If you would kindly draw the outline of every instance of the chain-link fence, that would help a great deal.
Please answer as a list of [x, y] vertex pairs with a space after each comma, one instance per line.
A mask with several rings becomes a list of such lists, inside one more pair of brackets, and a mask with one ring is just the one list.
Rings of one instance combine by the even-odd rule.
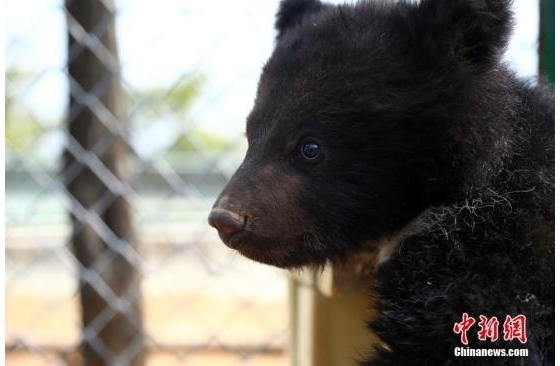
[[[243, 132], [244, 117], [251, 105], [259, 69], [272, 45], [275, 1], [248, 0], [245, 8], [225, 1], [218, 10], [213, 2], [168, 0], [160, 2], [95, 0], [41, 1], [21, 2], [7, 1], [6, 76], [6, 360], [9, 365], [147, 364], [152, 365], [285, 365], [288, 315], [284, 274], [248, 261], [223, 246], [205, 220], [214, 198], [242, 158], [245, 147]], [[239, 49], [249, 42], [259, 54], [244, 55]], [[239, 31], [240, 22], [245, 22], [244, 32]]]

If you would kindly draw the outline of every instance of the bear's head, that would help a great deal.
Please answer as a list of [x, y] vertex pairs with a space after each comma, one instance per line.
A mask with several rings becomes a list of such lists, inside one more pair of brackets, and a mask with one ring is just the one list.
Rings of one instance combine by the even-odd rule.
[[276, 26], [278, 33], [275, 50], [263, 69], [254, 107], [247, 120], [246, 131], [249, 145], [246, 157], [218, 198], [209, 217], [209, 223], [216, 228], [225, 243], [249, 258], [281, 267], [295, 267], [339, 260], [365, 246], [373, 246], [398, 233], [428, 207], [446, 201], [466, 176], [465, 169], [485, 157], [487, 149], [501, 132], [473, 133], [472, 123], [493, 118], [492, 114], [476, 111], [476, 103], [484, 98], [481, 86], [499, 84], [499, 60], [508, 38], [511, 20], [508, 0], [426, 0], [414, 3], [383, 1], [361, 2], [356, 5], [327, 5], [315, 0], [283, 0], [277, 15]]

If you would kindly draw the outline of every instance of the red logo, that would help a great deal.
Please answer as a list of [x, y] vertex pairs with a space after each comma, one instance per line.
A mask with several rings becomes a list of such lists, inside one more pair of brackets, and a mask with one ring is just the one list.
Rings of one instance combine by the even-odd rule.
[[457, 334], [461, 334], [461, 341], [464, 345], [468, 345], [467, 331], [470, 329], [475, 322], [475, 319], [471, 317], [466, 313], [463, 313], [462, 317], [462, 321], [459, 323], [455, 323], [453, 329], [453, 331]]
[[522, 343], [527, 343], [526, 332], [526, 317], [523, 315], [518, 315], [513, 318], [507, 315], [505, 321], [503, 325], [504, 335], [504, 340], [509, 341], [514, 339], [518, 339]]
[[[522, 343], [527, 343], [526, 332], [526, 317], [523, 315], [518, 315], [514, 317], [507, 315], [503, 324], [503, 340], [510, 341], [516, 339]], [[490, 318], [483, 315], [479, 315], [480, 320], [477, 324], [479, 329], [477, 333], [478, 339], [481, 341], [487, 341], [488, 339], [492, 342], [499, 340], [500, 323], [495, 315]], [[460, 335], [461, 344], [468, 345], [468, 338], [467, 333], [472, 326], [476, 323], [475, 318], [470, 317], [468, 313], [463, 313], [461, 322], [454, 324], [453, 332]]]
[[479, 315], [480, 321], [478, 325], [480, 329], [477, 334], [480, 341], [485, 341], [489, 337], [491, 342], [495, 342], [499, 337], [499, 322], [495, 316], [489, 319], [483, 315]]

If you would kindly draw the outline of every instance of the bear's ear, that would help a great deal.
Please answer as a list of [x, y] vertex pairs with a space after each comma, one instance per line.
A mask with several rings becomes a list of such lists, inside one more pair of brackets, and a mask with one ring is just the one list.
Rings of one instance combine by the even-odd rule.
[[318, 0], [283, 0], [280, 4], [279, 9], [276, 15], [276, 19], [275, 26], [278, 32], [277, 39], [281, 37], [286, 31], [288, 29], [302, 22], [305, 17], [310, 14], [315, 13], [322, 9], [324, 5]]
[[454, 61], [465, 62], [473, 66], [486, 69], [494, 67], [507, 45], [513, 22], [512, 17], [510, 0], [422, 0], [418, 6], [411, 31], [415, 42], [432, 56], [440, 59], [451, 57]]

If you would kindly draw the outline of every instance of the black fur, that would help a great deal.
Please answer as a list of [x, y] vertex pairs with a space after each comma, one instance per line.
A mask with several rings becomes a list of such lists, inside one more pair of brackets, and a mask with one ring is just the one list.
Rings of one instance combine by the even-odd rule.
[[319, 0], [283, 0], [280, 5], [280, 7], [276, 16], [276, 21], [275, 26], [278, 32], [278, 38], [282, 36], [287, 30], [302, 22], [305, 17], [321, 10], [324, 6]]
[[[426, 0], [416, 3], [383, 1], [361, 2], [356, 5], [326, 6], [316, 1], [283, 1], [277, 19], [278, 43], [263, 71], [254, 108], [247, 120], [248, 151], [246, 158], [217, 201], [214, 208], [231, 212], [243, 220], [242, 230], [224, 238], [225, 243], [257, 261], [287, 268], [341, 261], [357, 251], [376, 250], [380, 242], [409, 230], [390, 259], [379, 267], [371, 284], [379, 301], [380, 315], [369, 324], [391, 350], [379, 346], [367, 365], [552, 365], [554, 352], [554, 228], [554, 98], [547, 86], [536, 86], [518, 79], [500, 61], [512, 24], [509, 0]], [[464, 311], [475, 317], [496, 315], [502, 323], [506, 314], [527, 316], [527, 342], [477, 342], [475, 325], [469, 333], [470, 348], [529, 348], [529, 358], [458, 358], [453, 353], [460, 339], [452, 330]], [[316, 160], [306, 160], [300, 147], [310, 142], [319, 146], [320, 154]]]

